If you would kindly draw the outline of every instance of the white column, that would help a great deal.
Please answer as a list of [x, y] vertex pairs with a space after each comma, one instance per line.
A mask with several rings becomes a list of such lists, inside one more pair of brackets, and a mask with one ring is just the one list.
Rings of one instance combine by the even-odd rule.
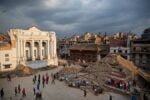
[[22, 60], [22, 40], [20, 40], [20, 60]]
[[52, 52], [51, 50], [52, 54], [52, 60], [54, 57], [54, 41], [52, 39], [51, 44], [51, 46], [52, 50], [51, 48]]
[[22, 40], [19, 40], [19, 50], [20, 48], [19, 53], [19, 62], [20, 62], [24, 59], [22, 58], [23, 56], [23, 44]]
[[17, 52], [18, 64], [20, 64], [20, 40], [18, 38], [18, 42], [17, 49], [18, 51]]
[[51, 40], [47, 41], [49, 42], [49, 57], [51, 60]]
[[[54, 57], [56, 57], [56, 37], [54, 35], [54, 40], [53, 44], [54, 50], [53, 48], [54, 52]], [[67, 52], [68, 54], [68, 50], [67, 48]]]
[[50, 59], [50, 55], [49, 50], [50, 46], [49, 48], [50, 44], [49, 46], [49, 39], [47, 42], [47, 53], [48, 59]]
[[26, 46], [25, 43], [26, 45], [26, 41], [24, 39], [23, 41], [23, 59], [26, 60], [26, 48], [25, 50]]
[[39, 44], [39, 48], [40, 60], [42, 60], [42, 40], [40, 40]]
[[35, 60], [34, 49], [34, 41], [33, 39], [31, 43], [31, 48], [32, 52], [31, 53], [33, 62]]
[[51, 56], [50, 54], [52, 60], [54, 57], [54, 41], [55, 40], [51, 39], [50, 44], [50, 52]]
[[22, 56], [22, 40], [20, 40], [20, 59]]
[[20, 44], [21, 50], [21, 61], [23, 61], [23, 40], [21, 40], [21, 46]]
[[19, 57], [21, 58], [21, 40], [19, 40], [19, 48], [20, 50], [19, 55], [20, 53]]

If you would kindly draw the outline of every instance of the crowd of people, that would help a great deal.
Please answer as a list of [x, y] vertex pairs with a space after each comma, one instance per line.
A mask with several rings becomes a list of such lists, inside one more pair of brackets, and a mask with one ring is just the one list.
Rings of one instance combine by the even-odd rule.
[[130, 91], [131, 87], [136, 86], [136, 84], [133, 80], [133, 82], [129, 81], [128, 82], [124, 81], [120, 81], [111, 79], [111, 81], [106, 83], [107, 84], [116, 88], [121, 89], [126, 91]]
[[[23, 97], [19, 99], [22, 100], [25, 96], [26, 98], [26, 92], [25, 88], [21, 88], [20, 84], [17, 84], [19, 85], [14, 88], [14, 92], [15, 96], [22, 95], [21, 97]], [[5, 89], [1, 88], [0, 95], [1, 95], [1, 99], [3, 100], [3, 99], [5, 95], [4, 94], [4, 90]], [[12, 97], [11, 95], [10, 100], [12, 100], [13, 95]]]
[[[42, 98], [42, 88], [43, 88], [50, 83], [49, 81], [49, 77], [48, 73], [46, 73], [41, 76], [40, 74], [36, 75], [36, 74], [34, 75], [32, 80], [33, 82], [33, 93], [35, 97], [35, 100], [37, 100], [41, 98]], [[26, 89], [19, 84], [18, 85], [14, 87], [14, 95], [15, 97], [19, 96], [20, 98], [20, 100], [24, 100], [22, 99], [25, 98], [27, 96]], [[4, 88], [1, 88], [0, 93], [0, 100], [3, 100], [5, 96], [5, 92]], [[56, 74], [53, 74], [52, 72], [51, 77], [51, 84], [55, 84]], [[12, 80], [10, 73], [8, 76], [7, 74], [7, 81], [9, 82], [13, 81]], [[13, 100], [13, 95], [9, 97], [11, 99], [9, 100]]]
[[[34, 84], [33, 88], [33, 92], [35, 96], [36, 100], [39, 99], [43, 98], [42, 97], [42, 89], [46, 87], [45, 86], [49, 84], [50, 82], [49, 81], [49, 77], [48, 73], [45, 74], [44, 75], [43, 73], [42, 78], [40, 74], [37, 76], [38, 75], [34, 75], [33, 80], [33, 86]], [[51, 84], [55, 84], [55, 78], [56, 80], [55, 74], [52, 73], [51, 76]]]

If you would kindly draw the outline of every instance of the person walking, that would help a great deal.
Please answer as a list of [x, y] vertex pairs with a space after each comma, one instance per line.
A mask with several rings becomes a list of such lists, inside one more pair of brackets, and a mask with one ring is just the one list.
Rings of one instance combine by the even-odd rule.
[[37, 78], [36, 74], [34, 77], [35, 79], [35, 83], [37, 79]]
[[40, 88], [40, 84], [38, 82], [37, 86], [37, 90], [41, 89]]
[[17, 96], [17, 87], [15, 87], [15, 96]]
[[18, 92], [20, 95], [21, 90], [20, 83], [18, 86]]
[[56, 74], [55, 73], [56, 76], [57, 81], [59, 78], [59, 73], [57, 71]]
[[11, 77], [9, 73], [7, 76], [8, 81], [11, 81]]
[[1, 89], [0, 94], [1, 95], [1, 99], [3, 99], [4, 95], [4, 91], [2, 87]]
[[32, 82], [33, 80], [33, 84], [35, 84], [35, 77], [33, 77]]
[[40, 85], [40, 81], [41, 77], [39, 73], [38, 78], [38, 82]]
[[45, 82], [45, 78], [43, 74], [42, 79], [43, 88], [44, 88]]
[[41, 76], [39, 73], [38, 78], [40, 81]]
[[36, 93], [35, 86], [34, 88], [33, 86], [33, 90], [34, 96]]
[[49, 77], [47, 73], [46, 74], [46, 83], [47, 85], [49, 81]]
[[53, 73], [52, 72], [51, 77], [52, 79], [51, 84], [55, 84], [55, 78]]
[[23, 98], [26, 97], [26, 92], [24, 87], [22, 90], [22, 96]]
[[54, 73], [53, 78], [56, 79], [56, 74], [55, 75]]
[[86, 97], [87, 93], [86, 88], [84, 90], [84, 97]]
[[53, 77], [52, 80], [51, 84], [55, 84], [55, 79]]
[[112, 100], [112, 95], [110, 95], [109, 98], [109, 100]]

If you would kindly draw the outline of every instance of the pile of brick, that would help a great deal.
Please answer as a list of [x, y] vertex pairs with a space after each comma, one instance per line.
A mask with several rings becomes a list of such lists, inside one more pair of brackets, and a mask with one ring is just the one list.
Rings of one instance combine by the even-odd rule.
[[133, 73], [137, 73], [137, 67], [131, 62], [125, 59], [119, 55], [111, 54], [109, 55], [108, 55], [104, 58], [103, 58], [101, 62], [94, 65], [87, 65], [89, 66], [82, 71], [87, 74], [84, 75], [84, 77], [85, 77], [92, 81], [96, 82], [97, 83], [101, 86], [103, 86], [103, 85], [105, 81], [106, 80], [107, 80], [110, 75], [114, 71], [114, 67], [116, 68], [120, 68], [124, 70], [127, 75], [130, 75], [126, 73], [129, 73], [129, 71]]
[[109, 75], [111, 72], [111, 66], [109, 64], [105, 63], [98, 63], [94, 65], [90, 65], [82, 71], [85, 73], [87, 73], [82, 76], [83, 77], [87, 79], [91, 82], [99, 84], [99, 86], [103, 86], [103, 85], [105, 81], [109, 76]]
[[106, 56], [103, 60], [103, 62], [107, 63], [111, 65], [116, 65], [114, 64], [119, 65], [123, 67], [128, 69], [128, 70], [137, 72], [137, 68], [134, 64], [134, 63], [130, 61], [125, 59], [119, 55], [115, 54], [113, 54]]

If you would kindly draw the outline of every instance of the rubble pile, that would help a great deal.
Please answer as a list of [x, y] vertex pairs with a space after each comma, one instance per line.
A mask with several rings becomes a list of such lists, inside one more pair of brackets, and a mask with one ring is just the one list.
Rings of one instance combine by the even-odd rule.
[[31, 75], [35, 73], [35, 69], [34, 71], [32, 68], [25, 66], [21, 64], [17, 66], [16, 71], [15, 71], [17, 76], [22, 76]]
[[119, 64], [131, 71], [135, 73], [137, 73], [137, 69], [139, 69], [133, 64], [134, 63], [125, 59], [119, 55], [117, 55], [116, 59]]
[[[86, 86], [87, 89], [95, 93], [97, 93], [99, 90], [101, 94], [102, 90], [102, 89], [107, 82], [110, 82], [111, 78], [114, 77], [115, 77], [119, 79], [127, 79], [131, 78], [131, 74], [134, 69], [136, 73], [137, 67], [131, 62], [125, 59], [118, 55], [111, 54], [109, 55], [108, 55], [99, 62], [98, 62], [94, 64], [93, 63], [89, 64], [85, 67], [80, 68], [80, 70], [76, 67], [65, 67], [58, 73], [61, 73], [60, 77], [61, 75], [62, 77], [62, 72], [65, 78], [64, 79], [66, 82], [67, 80], [68, 86], [76, 87], [81, 89]], [[120, 76], [121, 75], [123, 76]]]
[[17, 66], [15, 70], [11, 71], [4, 72], [0, 73], [0, 78], [4, 78], [8, 77], [9, 74], [11, 77], [22, 76], [26, 76], [34, 74], [36, 71], [31, 68], [27, 66], [25, 66], [21, 64]]
[[112, 55], [108, 55], [104, 58], [103, 58], [101, 62], [106, 63], [112, 65], [117, 65], [117, 61], [116, 56], [115, 54], [110, 54]]
[[[136, 67], [132, 62], [125, 59], [119, 55], [113, 54], [109, 54], [99, 62], [95, 63], [95, 64], [93, 63], [83, 64], [87, 66], [81, 66], [83, 67], [78, 69], [78, 67], [77, 66], [71, 67], [64, 67], [59, 73], [61, 77], [60, 79], [65, 81], [70, 87], [74, 87], [82, 89], [86, 87], [87, 89], [95, 94], [97, 94], [102, 93], [104, 85], [105, 86], [110, 86], [114, 88], [119, 89], [122, 91], [126, 88], [119, 88], [120, 84], [123, 84], [122, 87], [125, 83], [126, 85], [130, 82], [128, 81], [132, 81], [131, 77], [137, 74], [141, 71], [141, 75], [142, 74], [144, 73]], [[145, 75], [145, 78], [149, 79], [148, 75], [147, 74], [142, 75], [144, 76]], [[117, 85], [114, 85], [115, 81]], [[107, 84], [110, 83], [112, 84]]]
[[99, 66], [99, 64], [95, 65], [89, 66], [85, 68], [78, 67], [80, 66], [76, 67], [78, 66], [70, 67], [65, 67], [59, 72], [60, 76], [60, 78], [58, 79], [63, 80], [67, 83], [68, 86], [77, 88], [84, 89], [86, 87], [88, 90], [97, 94], [98, 93], [102, 93], [102, 87], [101, 89], [100, 84], [102, 84], [105, 77], [109, 69], [103, 64], [102, 65], [103, 68], [99, 68], [102, 66]]
[[111, 66], [109, 64], [105, 63], [96, 63], [98, 64], [88, 66], [88, 67], [83, 70], [83, 72], [87, 73], [83, 76], [86, 78], [92, 82], [93, 82], [99, 85], [99, 86], [103, 86], [103, 85], [105, 81], [109, 76], [109, 75], [111, 72]]
[[113, 68], [114, 66], [117, 67], [117, 66], [125, 70], [126, 72], [125, 73], [127, 73], [127, 71], [129, 71], [134, 75], [138, 73], [138, 69], [137, 71], [138, 68], [133, 64], [134, 63], [125, 59], [119, 55], [113, 54], [109, 54], [111, 55], [107, 55], [104, 59], [103, 57], [102, 62], [106, 63], [112, 66]]
[[128, 70], [133, 72], [133, 70], [136, 74], [137, 72], [137, 67], [133, 64], [134, 63], [125, 59], [119, 55], [113, 54], [109, 54], [111, 55], [107, 55], [102, 61], [102, 62], [107, 63], [111, 65], [118, 65], [123, 67], [127, 69], [128, 69]]

